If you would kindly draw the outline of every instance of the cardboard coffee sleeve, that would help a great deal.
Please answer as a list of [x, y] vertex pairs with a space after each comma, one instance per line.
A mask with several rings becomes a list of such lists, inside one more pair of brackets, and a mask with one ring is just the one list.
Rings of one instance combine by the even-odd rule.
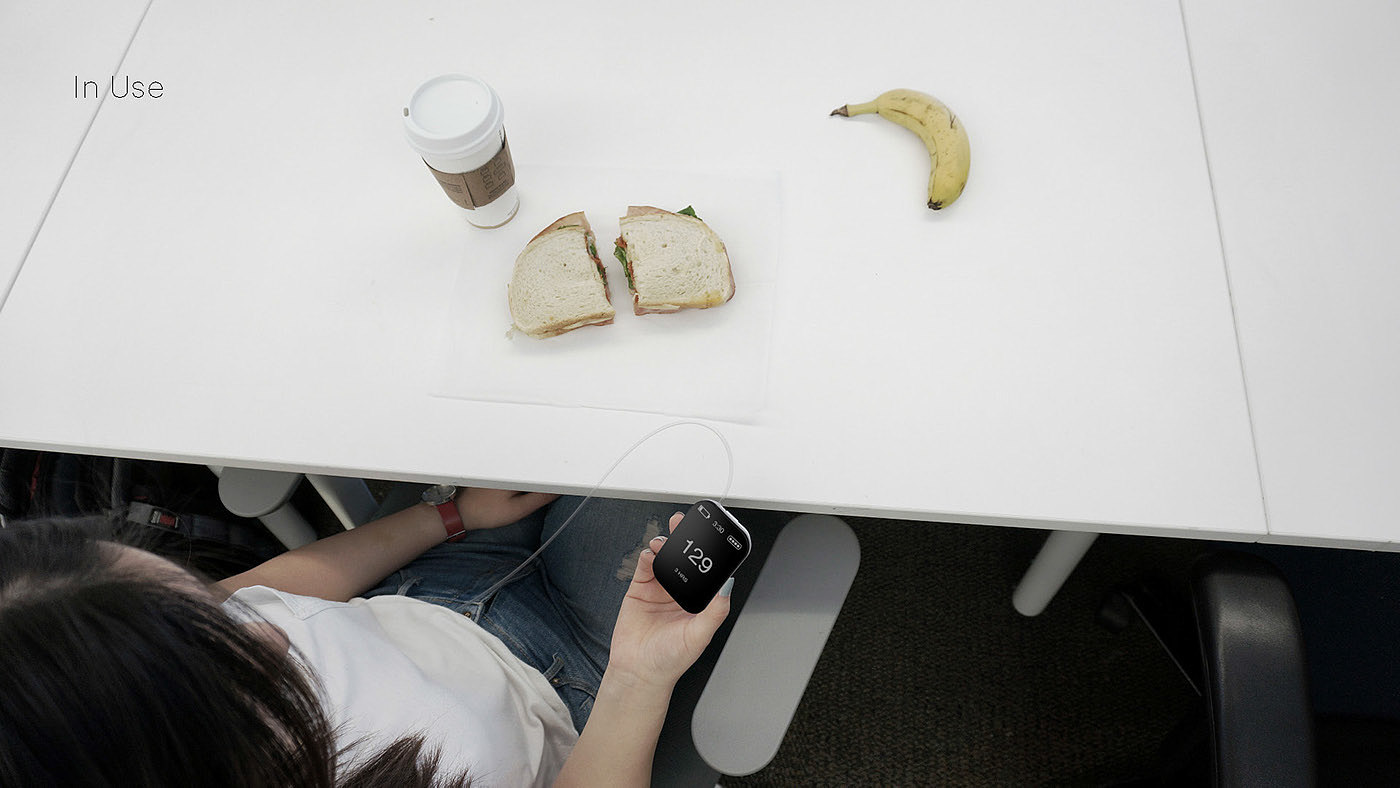
[[515, 182], [515, 172], [507, 140], [503, 136], [501, 148], [487, 163], [472, 171], [461, 173], [449, 173], [438, 170], [425, 163], [450, 199], [463, 208], [474, 209], [487, 205], [503, 195]]

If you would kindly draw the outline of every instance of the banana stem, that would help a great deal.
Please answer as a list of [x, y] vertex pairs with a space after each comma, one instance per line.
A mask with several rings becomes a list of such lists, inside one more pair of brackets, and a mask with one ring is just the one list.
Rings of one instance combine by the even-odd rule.
[[841, 116], [846, 117], [863, 114], [873, 114], [878, 112], [877, 102], [874, 101], [870, 102], [844, 105], [832, 111], [831, 116]]

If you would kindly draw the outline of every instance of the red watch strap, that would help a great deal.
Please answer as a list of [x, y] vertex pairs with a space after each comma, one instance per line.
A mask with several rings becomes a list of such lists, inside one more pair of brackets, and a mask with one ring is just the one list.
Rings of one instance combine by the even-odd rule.
[[447, 541], [451, 542], [460, 540], [466, 533], [465, 526], [454, 501], [448, 501], [435, 506], [443, 521], [447, 536]]

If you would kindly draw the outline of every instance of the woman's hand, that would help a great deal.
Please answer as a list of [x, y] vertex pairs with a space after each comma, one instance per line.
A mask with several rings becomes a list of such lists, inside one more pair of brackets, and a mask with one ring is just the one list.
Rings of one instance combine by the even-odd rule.
[[[701, 654], [730, 611], [730, 600], [727, 594], [717, 595], [700, 614], [691, 614], [682, 609], [654, 578], [653, 562], [666, 537], [658, 536], [642, 551], [631, 583], [621, 606], [614, 629], [607, 672], [626, 683], [664, 687], [668, 691]], [[680, 512], [670, 517], [669, 528], [673, 531], [684, 516]]]
[[[731, 609], [728, 595], [716, 596], [702, 612], [693, 615], [683, 610], [655, 580], [653, 566], [656, 551], [660, 549], [665, 537], [658, 536], [643, 550], [615, 623], [609, 660], [591, 714], [554, 787], [605, 786], [650, 786], [654, 753], [675, 682], [701, 654]], [[680, 512], [670, 517], [670, 530], [674, 530], [684, 516]]]
[[463, 488], [456, 497], [455, 502], [466, 530], [481, 530], [498, 528], [515, 522], [557, 499], [559, 495], [539, 493], [526, 493], [484, 488]]

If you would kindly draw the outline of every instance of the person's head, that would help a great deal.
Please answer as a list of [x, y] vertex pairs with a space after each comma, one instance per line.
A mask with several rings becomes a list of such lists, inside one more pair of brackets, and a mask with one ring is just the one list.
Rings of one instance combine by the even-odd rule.
[[46, 525], [0, 530], [0, 765], [0, 783], [7, 785], [155, 785], [332, 786], [333, 736], [311, 684], [283, 652], [224, 613], [200, 581], [170, 562], [116, 543], [96, 540], [80, 529]]
[[396, 775], [408, 784], [430, 784], [434, 770], [431, 757], [420, 763], [421, 739], [402, 739], [355, 775], [336, 775], [336, 736], [319, 702], [316, 686], [266, 625], [239, 624], [221, 608], [205, 583], [177, 565], [140, 550], [92, 537], [90, 530], [47, 524], [0, 529], [0, 785], [322, 786], [364, 784]]

